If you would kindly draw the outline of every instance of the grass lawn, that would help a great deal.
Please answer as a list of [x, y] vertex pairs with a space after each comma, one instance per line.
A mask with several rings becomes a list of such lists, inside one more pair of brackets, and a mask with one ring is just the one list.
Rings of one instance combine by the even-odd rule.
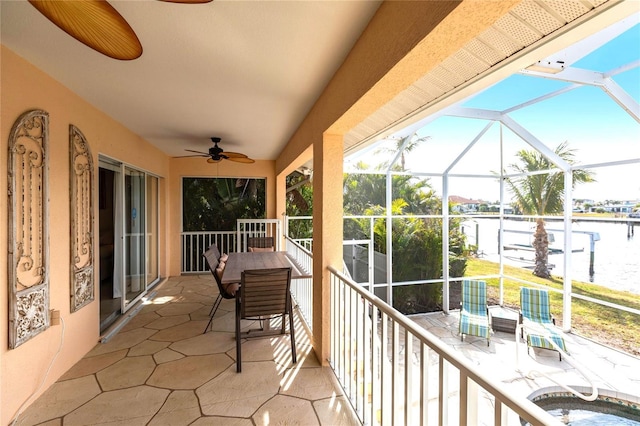
[[[620, 349], [635, 356], [640, 356], [640, 316], [594, 303], [572, 298], [572, 315], [571, 320], [572, 332], [589, 338], [606, 345]], [[613, 290], [596, 284], [573, 281], [572, 288], [573, 293], [605, 301], [640, 310], [640, 296], [628, 292]], [[504, 271], [505, 275], [542, 285], [561, 292], [550, 291], [551, 305], [551, 310], [558, 326], [562, 327], [562, 277], [554, 276], [550, 279], [544, 279], [534, 276], [530, 270], [504, 265]], [[469, 258], [465, 275], [470, 276], [495, 275], [499, 273], [499, 264], [485, 260]], [[504, 305], [516, 309], [520, 307], [519, 296], [519, 288], [524, 285], [519, 282], [505, 278], [504, 283]], [[499, 305], [499, 279], [487, 279], [489, 305]]]

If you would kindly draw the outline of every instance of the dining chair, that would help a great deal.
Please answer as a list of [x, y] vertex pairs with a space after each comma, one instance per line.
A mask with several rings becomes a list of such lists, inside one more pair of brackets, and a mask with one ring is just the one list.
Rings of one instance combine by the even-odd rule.
[[295, 332], [292, 305], [290, 292], [291, 274], [291, 267], [285, 268], [258, 269], [242, 271], [240, 289], [236, 294], [236, 353], [237, 372], [241, 372], [241, 320], [246, 319], [257, 320], [281, 317], [281, 333], [285, 334], [286, 324], [285, 319], [288, 314], [289, 321], [292, 361], [295, 365], [297, 361], [295, 342]]
[[203, 254], [205, 261], [217, 284], [219, 291], [219, 293], [213, 305], [209, 314], [210, 318], [203, 333], [206, 333], [211, 325], [216, 312], [223, 299], [234, 299], [240, 284], [234, 283], [226, 285], [222, 283], [222, 279], [224, 271], [226, 265], [225, 261], [221, 260], [223, 258], [220, 254], [219, 250], [216, 245], [212, 245]]
[[247, 240], [247, 248], [249, 252], [270, 251], [275, 251], [274, 237], [249, 237]]

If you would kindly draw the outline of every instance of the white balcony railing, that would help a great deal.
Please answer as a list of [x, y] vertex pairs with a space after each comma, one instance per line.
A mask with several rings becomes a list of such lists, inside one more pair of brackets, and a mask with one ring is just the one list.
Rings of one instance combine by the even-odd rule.
[[277, 219], [237, 219], [237, 228], [236, 251], [241, 252], [248, 251], [248, 239], [254, 237], [272, 237], [275, 244], [275, 250], [277, 251], [281, 250], [281, 242], [282, 234], [281, 221]]
[[527, 399], [516, 398], [466, 359], [442, 342], [436, 337], [333, 268], [329, 268], [331, 275], [331, 299], [330, 364], [362, 423], [368, 425], [379, 425], [518, 424], [523, 419], [533, 425], [560, 424], [558, 420]]
[[181, 232], [181, 273], [207, 273], [209, 272], [202, 254], [213, 244], [217, 245], [221, 253], [228, 253], [236, 251], [236, 231], [206, 231], [202, 232]]
[[[291, 293], [299, 312], [304, 319], [309, 330], [313, 332], [312, 322], [313, 316], [313, 282], [312, 278], [292, 279], [291, 286]], [[312, 253], [307, 249], [296, 241], [285, 236], [286, 250], [289, 256], [301, 270], [305, 271], [311, 275], [312, 274], [313, 262]]]
[[233, 252], [246, 251], [247, 244], [247, 239], [251, 237], [258, 237], [273, 236], [276, 244], [276, 250], [280, 250], [281, 230], [280, 220], [274, 219], [254, 219], [252, 220], [240, 219], [237, 222], [237, 231], [217, 231], [181, 232], [181, 273], [207, 273], [208, 270], [202, 255], [212, 244], [216, 244], [221, 253], [229, 253]]

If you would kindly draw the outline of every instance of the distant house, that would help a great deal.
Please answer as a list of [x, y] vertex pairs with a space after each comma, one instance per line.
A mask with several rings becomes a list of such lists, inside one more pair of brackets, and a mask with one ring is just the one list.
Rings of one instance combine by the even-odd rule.
[[573, 202], [573, 212], [583, 213], [587, 211], [588, 210], [588, 206], [592, 206], [595, 205], [595, 201], [591, 199], [574, 199]]
[[488, 204], [482, 200], [469, 199], [459, 196], [453, 195], [449, 197], [449, 203], [453, 205], [452, 210], [459, 213], [473, 213], [478, 212], [479, 208], [481, 204]]
[[590, 208], [590, 212], [595, 212], [599, 210], [601, 211], [603, 210], [609, 213], [617, 213], [628, 214], [633, 212], [635, 204], [636, 203], [631, 201], [627, 201], [619, 204], [611, 204], [594, 206]]
[[[503, 205], [503, 212], [504, 214], [509, 215], [514, 214], [514, 210], [512, 206], [508, 205]], [[490, 212], [499, 212], [500, 210], [500, 205], [498, 204], [493, 204], [488, 206]]]

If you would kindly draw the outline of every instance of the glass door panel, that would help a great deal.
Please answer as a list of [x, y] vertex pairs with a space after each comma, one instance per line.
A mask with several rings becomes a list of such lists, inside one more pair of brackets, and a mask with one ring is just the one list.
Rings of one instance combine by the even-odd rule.
[[145, 267], [145, 224], [146, 220], [145, 207], [145, 173], [125, 167], [125, 192], [124, 231], [125, 236], [124, 247], [125, 297], [123, 301], [123, 308], [125, 312], [127, 307], [146, 291]]
[[158, 241], [158, 178], [156, 177], [147, 175], [147, 209], [146, 231], [147, 235], [146, 239], [146, 243], [147, 254], [146, 259], [147, 263], [146, 274], [146, 283], [148, 287], [159, 279]]

